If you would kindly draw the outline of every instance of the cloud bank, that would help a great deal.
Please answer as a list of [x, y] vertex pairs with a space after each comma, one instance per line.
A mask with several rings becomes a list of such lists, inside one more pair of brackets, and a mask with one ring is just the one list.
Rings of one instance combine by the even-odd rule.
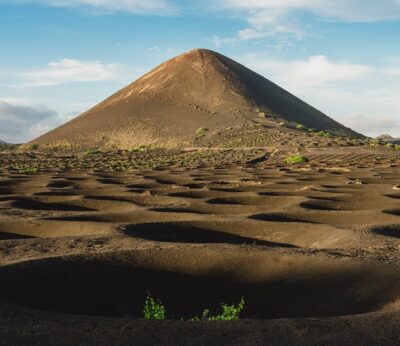
[[0, 130], [0, 139], [6, 142], [13, 143], [21, 143], [32, 139], [71, 119], [73, 116], [72, 114], [62, 115], [55, 111], [43, 105], [24, 105], [25, 101], [21, 102], [24, 104], [19, 104], [7, 102], [0, 100], [0, 121], [1, 125]]
[[294, 35], [299, 37], [307, 35], [306, 31], [302, 26], [298, 18], [304, 15], [311, 15], [320, 20], [351, 22], [368, 22], [400, 19], [400, 1], [396, 0], [383, 0], [377, 1], [355, 0], [249, 0], [245, 1], [241, 0], [219, 0], [217, 3], [220, 10], [229, 10], [242, 17], [247, 21], [248, 27], [239, 31], [236, 38], [244, 40], [262, 38], [267, 36], [281, 33]]
[[259, 54], [251, 54], [238, 58], [240, 62], [281, 86], [315, 107], [349, 127], [370, 136], [376, 136], [387, 132], [395, 136], [400, 136], [400, 81], [398, 77], [400, 62], [393, 60], [392, 64], [381, 68], [368, 66], [346, 62], [333, 61], [323, 55], [312, 56], [304, 60], [275, 60]]

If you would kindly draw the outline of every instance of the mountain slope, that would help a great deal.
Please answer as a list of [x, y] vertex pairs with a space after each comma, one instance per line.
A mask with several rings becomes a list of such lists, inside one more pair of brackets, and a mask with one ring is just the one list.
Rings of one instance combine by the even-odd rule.
[[42, 145], [54, 145], [75, 144], [91, 146], [107, 146], [128, 147], [151, 144], [166, 147], [174, 147], [194, 144], [196, 137], [196, 128], [208, 128], [211, 135], [228, 127], [240, 126], [257, 118], [257, 110], [265, 112], [266, 116], [277, 121], [281, 120], [299, 123], [307, 127], [319, 130], [328, 130], [348, 137], [360, 137], [357, 133], [345, 127], [268, 80], [227, 57], [208, 50], [196, 49], [168, 61], [164, 63], [93, 108], [64, 125], [40, 137], [33, 142]]

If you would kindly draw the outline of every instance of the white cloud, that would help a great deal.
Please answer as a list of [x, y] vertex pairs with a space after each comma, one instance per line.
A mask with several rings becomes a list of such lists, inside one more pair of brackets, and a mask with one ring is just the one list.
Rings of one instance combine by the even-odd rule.
[[392, 67], [390, 68], [384, 69], [383, 73], [390, 76], [396, 77], [400, 77], [400, 66], [394, 66], [396, 67]]
[[32, 100], [30, 98], [26, 98], [8, 97], [1, 97], [0, 100], [0, 102], [12, 104], [17, 105], [25, 106], [31, 104], [32, 104]]
[[290, 34], [300, 37], [307, 35], [297, 18], [301, 14], [306, 13], [310, 14], [319, 19], [326, 20], [353, 22], [365, 22], [400, 19], [400, 0], [382, 0], [378, 1], [372, 0], [249, 0], [245, 1], [241, 0], [218, 0], [219, 8], [225, 10], [232, 10], [245, 17], [249, 27], [239, 31], [237, 38], [245, 39], [255, 39], [262, 38], [269, 35], [280, 33]]
[[215, 35], [212, 38], [212, 40], [213, 44], [217, 47], [219, 47], [224, 44], [229, 43], [233, 43], [238, 41], [240, 39], [236, 38], [221, 38]]
[[391, 133], [399, 137], [400, 137], [400, 119], [397, 117], [393, 117], [383, 116], [375, 117], [367, 116], [363, 114], [353, 114], [344, 119], [347, 126], [357, 129], [358, 131], [371, 136], [374, 137], [381, 134]]
[[12, 143], [20, 143], [31, 139], [57, 126], [70, 119], [72, 116], [71, 114], [65, 115], [61, 115], [57, 112], [43, 105], [24, 105], [26, 101], [22, 100], [20, 101], [16, 100], [16, 104], [11, 103], [0, 100], [0, 121], [1, 125], [0, 130], [0, 139]]
[[251, 28], [245, 28], [247, 29], [243, 29], [238, 32], [238, 38], [244, 40], [258, 39], [266, 37], [271, 36], [272, 33], [271, 32], [259, 30]]
[[19, 75], [25, 81], [22, 85], [23, 87], [46, 86], [51, 86], [63, 84], [71, 82], [97, 82], [110, 80], [120, 78], [124, 76], [127, 69], [122, 65], [114, 63], [108, 64], [98, 61], [84, 61], [72, 59], [63, 59], [57, 62], [50, 62], [46, 68], [32, 70], [24, 72]]
[[398, 96], [400, 93], [400, 83], [388, 78], [379, 82], [380, 77], [380, 73], [376, 72], [365, 79], [360, 80], [356, 80], [350, 83], [338, 83], [333, 86], [327, 85], [323, 86], [291, 90], [298, 96], [337, 120], [345, 125], [365, 134], [373, 137], [384, 133], [388, 133], [395, 137], [400, 137], [400, 100]]
[[0, 0], [0, 2], [6, 2], [16, 4], [35, 4], [56, 7], [78, 8], [86, 10], [94, 14], [108, 14], [122, 12], [133, 14], [169, 15], [175, 13], [175, 9], [165, 0], [90, 0]]
[[327, 57], [322, 55], [312, 56], [306, 60], [292, 61], [283, 61], [271, 59], [266, 59], [261, 56], [252, 54], [244, 58], [246, 65], [264, 75], [279, 81], [287, 87], [292, 88], [317, 87], [326, 84], [341, 81], [347, 81], [356, 79], [367, 75], [371, 71], [370, 67], [361, 65], [339, 62], [331, 62]]

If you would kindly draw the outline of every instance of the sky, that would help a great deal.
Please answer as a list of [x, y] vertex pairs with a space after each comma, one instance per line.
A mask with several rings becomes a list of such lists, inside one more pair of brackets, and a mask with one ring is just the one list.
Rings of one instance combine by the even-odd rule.
[[166, 60], [194, 48], [206, 48], [217, 51], [245, 65], [288, 90], [341, 123], [369, 136], [374, 136], [385, 133], [400, 137], [400, 0], [184, 0], [0, 0], [0, 139], [12, 143], [20, 143], [31, 140], [80, 114]]

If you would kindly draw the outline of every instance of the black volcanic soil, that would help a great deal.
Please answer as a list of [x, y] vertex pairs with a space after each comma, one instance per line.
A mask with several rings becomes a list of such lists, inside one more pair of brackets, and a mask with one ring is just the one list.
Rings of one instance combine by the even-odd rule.
[[[292, 135], [282, 130], [287, 142], [282, 146], [277, 142], [270, 147], [188, 149], [181, 151], [102, 151], [94, 153], [72, 153], [52, 151], [7, 151], [0, 154], [0, 344], [5, 345], [123, 345], [220, 345], [397, 345], [400, 341], [400, 237], [399, 233], [400, 197], [399, 153], [383, 145], [371, 145], [365, 141]], [[217, 314], [221, 303], [238, 303], [242, 296], [245, 300], [245, 308], [238, 322], [187, 321], [207, 308]], [[162, 300], [167, 310], [167, 321], [146, 321], [142, 319], [142, 309], [147, 292]], [[308, 163], [284, 164], [285, 158], [298, 152], [308, 158]]]
[[[336, 122], [271, 82], [224, 56], [207, 50], [194, 50], [165, 63], [79, 117], [27, 145], [0, 150], [0, 345], [319, 345], [400, 345], [400, 238], [399, 234], [400, 200], [399, 152], [397, 147], [381, 141], [371, 141]], [[245, 307], [238, 322], [188, 321], [206, 309], [217, 315], [221, 303], [237, 304], [243, 296]], [[141, 312], [148, 292], [166, 305], [166, 321], [145, 321]], [[295, 158], [303, 163], [289, 164]]]

